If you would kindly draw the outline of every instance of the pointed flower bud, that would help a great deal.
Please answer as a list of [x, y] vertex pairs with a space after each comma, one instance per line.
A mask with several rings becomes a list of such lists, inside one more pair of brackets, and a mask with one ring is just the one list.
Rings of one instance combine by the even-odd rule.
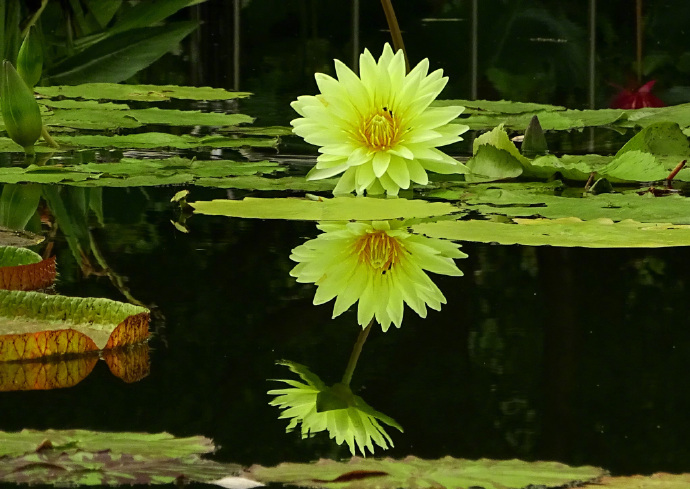
[[23, 80], [9, 61], [4, 59], [0, 73], [0, 107], [6, 131], [11, 139], [22, 146], [27, 153], [33, 153], [33, 146], [40, 136], [42, 128], [42, 121], [39, 107], [32, 91]]
[[43, 53], [40, 41], [35, 31], [35, 27], [32, 26], [24, 39], [20, 48], [17, 60], [17, 71], [22, 78], [29, 87], [35, 86], [41, 78], [43, 61]]

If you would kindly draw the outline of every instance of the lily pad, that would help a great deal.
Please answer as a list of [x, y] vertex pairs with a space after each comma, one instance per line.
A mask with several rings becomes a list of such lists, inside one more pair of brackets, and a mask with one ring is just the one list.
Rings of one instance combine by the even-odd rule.
[[658, 473], [648, 476], [639, 475], [612, 477], [604, 477], [596, 483], [591, 485], [589, 484], [582, 486], [582, 489], [659, 489], [685, 489], [690, 486], [690, 474], [679, 474]]
[[[80, 135], [70, 136], [64, 135], [57, 138], [58, 143], [62, 145], [76, 147], [115, 148], [137, 148], [144, 149], [167, 148], [189, 149], [205, 147], [216, 148], [228, 148], [251, 147], [268, 148], [276, 146], [278, 140], [274, 138], [262, 138], [213, 136], [197, 137], [189, 135], [177, 135], [153, 132], [111, 136], [101, 135]], [[0, 150], [3, 150], [2, 139], [0, 137]]]
[[42, 236], [23, 230], [10, 229], [2, 226], [0, 226], [0, 245], [6, 246], [19, 247], [30, 246], [38, 244], [45, 240]]
[[35, 92], [44, 97], [54, 98], [58, 97], [99, 100], [132, 100], [153, 102], [174, 99], [203, 100], [224, 100], [247, 97], [251, 94], [247, 92], [234, 92], [219, 88], [203, 87], [190, 87], [170, 85], [135, 85], [108, 83], [85, 83], [87, 84], [40, 87], [35, 87]]
[[55, 258], [53, 257], [43, 260], [41, 256], [30, 250], [23, 248], [0, 246], [0, 289], [17, 290], [34, 290], [49, 287], [53, 283], [56, 273]]
[[449, 239], [459, 241], [469, 241], [507, 245], [517, 244], [529, 246], [544, 246], [603, 248], [649, 248], [683, 246], [690, 246], [690, 226], [655, 223], [642, 223], [630, 220], [615, 222], [610, 219], [597, 219], [585, 221], [572, 217], [553, 219], [514, 219], [507, 222], [501, 222], [474, 220], [462, 221], [440, 221], [432, 223], [423, 223], [413, 226], [414, 231], [431, 237]]
[[362, 220], [384, 220], [402, 218], [408, 219], [447, 215], [460, 211], [456, 207], [448, 203], [432, 203], [421, 200], [391, 199], [381, 199], [365, 197], [335, 197], [337, 198], [313, 200], [290, 198], [277, 198], [273, 199], [247, 198], [240, 200], [219, 200], [190, 202], [189, 204], [197, 214], [218, 215], [247, 218], [327, 221]]
[[557, 462], [526, 462], [518, 460], [499, 461], [486, 459], [470, 460], [446, 457], [436, 460], [426, 460], [410, 456], [402, 460], [361, 458], [355, 457], [346, 463], [323, 460], [310, 464], [285, 463], [270, 468], [254, 465], [246, 471], [246, 475], [264, 483], [278, 483], [317, 488], [395, 489], [400, 487], [417, 488], [443, 488], [466, 489], [478, 487], [486, 489], [518, 489], [538, 486], [548, 488], [576, 485], [585, 482], [592, 482], [606, 474], [603, 469], [588, 466], [572, 467]]
[[[49, 360], [41, 359], [33, 361], [9, 362], [0, 362], [0, 391], [52, 390], [72, 387], [86, 378], [93, 370], [99, 359], [99, 353], [91, 353], [66, 358], [56, 357]], [[147, 376], [150, 370], [149, 355], [150, 346], [144, 343], [124, 348], [117, 348], [101, 352], [101, 356], [113, 375], [128, 383], [136, 382]]]
[[106, 299], [94, 298], [78, 298], [19, 291], [0, 291], [0, 361], [28, 360], [59, 355], [80, 353], [103, 350], [141, 342], [148, 338], [149, 311], [145, 308]]
[[9, 483], [68, 485], [102, 485], [167, 484], [189, 480], [208, 483], [239, 472], [239, 466], [202, 459], [200, 455], [215, 450], [212, 441], [203, 437], [176, 438], [166, 433], [157, 434], [92, 432], [83, 430], [43, 431], [24, 430], [18, 433], [0, 432], [0, 454], [5, 454], [0, 460], [0, 482]]

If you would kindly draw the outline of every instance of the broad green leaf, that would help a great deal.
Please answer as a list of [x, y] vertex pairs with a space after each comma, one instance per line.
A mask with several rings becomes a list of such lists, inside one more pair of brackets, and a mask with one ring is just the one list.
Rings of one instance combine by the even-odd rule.
[[145, 308], [106, 299], [94, 298], [78, 298], [44, 294], [33, 292], [0, 290], [0, 361], [26, 360], [61, 355], [91, 352], [142, 342], [148, 338], [149, 311]]
[[503, 100], [499, 101], [455, 99], [453, 100], [437, 100], [432, 104], [436, 106], [462, 106], [466, 108], [463, 114], [486, 113], [517, 114], [533, 113], [543, 111], [563, 111], [566, 107], [543, 104], [534, 103], [516, 102]]
[[278, 483], [316, 488], [375, 489], [394, 489], [399, 487], [468, 489], [478, 487], [489, 489], [520, 489], [530, 487], [552, 488], [578, 485], [583, 482], [592, 482], [606, 474], [603, 469], [588, 466], [572, 467], [556, 462], [526, 462], [518, 460], [492, 460], [488, 459], [470, 460], [447, 457], [435, 460], [425, 460], [410, 456], [403, 459], [366, 459], [354, 458], [346, 463], [323, 460], [310, 464], [284, 463], [274, 467], [253, 466], [245, 472], [250, 477], [264, 483]]
[[[112, 148], [138, 148], [142, 149], [169, 148], [187, 149], [207, 147], [216, 148], [232, 148], [249, 147], [266, 148], [275, 147], [278, 139], [272, 138], [240, 138], [220, 136], [213, 136], [197, 137], [189, 135], [176, 135], [164, 133], [149, 132], [143, 133], [111, 136], [99, 135], [81, 135], [71, 136], [63, 135], [56, 139], [60, 144], [65, 146], [60, 150], [67, 150], [69, 146], [77, 147]], [[2, 149], [2, 138], [0, 138], [0, 152]]]
[[85, 0], [85, 3], [88, 7], [90, 13], [97, 21], [101, 28], [105, 28], [112, 19], [122, 4], [122, 0]]
[[[660, 156], [688, 157], [690, 154], [690, 145], [687, 138], [680, 129], [679, 125], [675, 122], [659, 122], [647, 126], [633, 137], [617, 152], [616, 156], [620, 156], [629, 151], [639, 151], [649, 153]], [[690, 104], [687, 109], [690, 113]]]
[[[129, 106], [125, 104], [118, 104], [110, 102], [101, 102], [97, 100], [79, 100], [69, 99], [55, 100], [44, 98], [38, 99], [39, 105], [52, 108], [63, 109], [97, 109], [102, 111], [121, 110], [129, 110]], [[51, 110], [47, 110], [44, 114], [49, 114]]]
[[117, 33], [139, 28], [149, 27], [159, 23], [179, 10], [186, 7], [204, 2], [206, 0], [146, 0], [148, 1], [138, 3], [126, 10], [118, 19], [115, 25], [109, 30], [109, 34]]
[[7, 267], [25, 265], [29, 265], [39, 263], [42, 259], [40, 255], [33, 251], [25, 248], [8, 246], [0, 246], [0, 269], [3, 267]]
[[473, 143], [473, 153], [476, 154], [479, 148], [483, 145], [489, 145], [507, 152], [523, 165], [527, 165], [528, 159], [522, 155], [509, 138], [502, 125], [500, 125], [492, 130], [477, 137]]
[[216, 450], [212, 440], [201, 436], [196, 436], [184, 438], [177, 438], [167, 433], [159, 433], [153, 434], [125, 432], [102, 432], [83, 430], [48, 430], [44, 431], [25, 429], [19, 432], [6, 432], [0, 431], [0, 456], [18, 456], [36, 452], [40, 447], [57, 450], [67, 450], [71, 452], [84, 451], [90, 452], [109, 451], [113, 454], [121, 454], [138, 455], [152, 459], [163, 458], [176, 458], [190, 455], [211, 453]]
[[652, 154], [636, 150], [632, 150], [624, 153], [617, 157], [608, 165], [600, 170], [599, 173], [609, 179], [615, 181], [628, 181], [651, 182], [663, 180], [668, 176], [670, 170], [666, 169], [662, 162]]
[[33, 215], [37, 212], [41, 194], [41, 188], [37, 185], [3, 185], [0, 197], [0, 225], [8, 228], [20, 230], [24, 229]]
[[0, 465], [0, 483], [51, 484], [56, 486], [93, 485], [138, 485], [178, 483], [182, 480], [211, 483], [216, 480], [238, 473], [240, 468], [233, 464], [224, 464], [200, 458], [201, 454], [213, 451], [214, 447], [211, 441], [202, 437], [194, 437], [177, 439], [166, 433], [156, 434], [91, 432], [81, 430], [36, 432], [27, 430], [17, 433], [0, 433], [0, 452], [8, 446], [11, 450]]
[[564, 155], [560, 157], [553, 155], [548, 155], [540, 156], [528, 162], [525, 166], [524, 176], [536, 178], [550, 178], [558, 173], [564, 178], [569, 180], [586, 181], [589, 179], [590, 173], [599, 171], [612, 161], [612, 157], [602, 155], [590, 154], [588, 155]]
[[649, 476], [639, 475], [614, 477], [610, 476], [603, 477], [598, 483], [584, 485], [581, 489], [684, 489], [690, 486], [690, 474], [686, 473], [682, 474], [656, 473]]
[[471, 173], [465, 175], [466, 181], [470, 182], [500, 180], [500, 179], [513, 178], [520, 176], [523, 172], [523, 165], [511, 154], [507, 151], [500, 149], [488, 144], [484, 144], [479, 146], [475, 154], [466, 164]]
[[573, 217], [552, 219], [514, 219], [508, 222], [483, 221], [479, 220], [455, 221], [442, 221], [418, 224], [413, 227], [414, 231], [428, 236], [453, 240], [470, 241], [507, 245], [518, 244], [528, 246], [544, 246], [603, 248], [649, 248], [683, 246], [690, 246], [690, 226], [658, 223], [642, 223], [630, 220], [618, 222], [603, 218], [585, 221]]
[[78, 98], [90, 100], [130, 100], [155, 102], [173, 99], [206, 100], [223, 100], [246, 97], [251, 95], [247, 92], [232, 92], [221, 88], [199, 87], [188, 87], [172, 85], [134, 85], [110, 83], [85, 83], [80, 85], [70, 86], [61, 86], [39, 87], [35, 89], [41, 96], [51, 98], [63, 97], [70, 98]]
[[52, 85], [106, 82], [115, 83], [124, 81], [151, 64], [167, 52], [174, 48], [180, 41], [198, 27], [197, 22], [178, 22], [167, 25], [130, 30], [105, 39], [51, 67], [44, 78]]
[[52, 126], [58, 126], [82, 129], [110, 129], [139, 127], [146, 124], [181, 126], [234, 126], [253, 122], [253, 118], [243, 114], [206, 113], [198, 111], [166, 110], [157, 108], [127, 110], [103, 110], [99, 107], [81, 109], [56, 109], [50, 112], [45, 118], [45, 123]]
[[382, 199], [352, 196], [354, 197], [338, 197], [330, 199], [311, 200], [290, 198], [261, 199], [257, 198], [246, 198], [242, 200], [218, 200], [189, 202], [195, 213], [199, 214], [249, 218], [326, 221], [367, 220], [385, 220], [401, 218], [412, 219], [452, 214], [460, 210], [448, 203], [432, 203], [421, 200], [391, 199]]

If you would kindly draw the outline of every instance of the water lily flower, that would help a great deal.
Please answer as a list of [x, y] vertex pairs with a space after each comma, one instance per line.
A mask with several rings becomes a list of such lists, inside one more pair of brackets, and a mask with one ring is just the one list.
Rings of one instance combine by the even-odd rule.
[[446, 301], [443, 294], [424, 271], [460, 277], [461, 273], [452, 258], [465, 258], [458, 245], [449, 241], [422, 236], [407, 232], [405, 221], [387, 221], [357, 222], [337, 222], [321, 223], [317, 226], [323, 233], [292, 250], [290, 258], [298, 263], [289, 273], [302, 283], [313, 283], [317, 285], [314, 301], [315, 306], [336, 298], [333, 313], [334, 318], [345, 311], [358, 301], [358, 322], [364, 329], [374, 317], [385, 333], [393, 322], [399, 328], [402, 322], [404, 302], [422, 317], [427, 317], [426, 305], [438, 311]]
[[[280, 419], [290, 419], [286, 432], [291, 432], [300, 424], [302, 439], [319, 432], [328, 431], [330, 437], [340, 444], [346, 442], [353, 456], [358, 447], [362, 455], [366, 455], [365, 448], [374, 453], [374, 444], [384, 449], [394, 445], [381, 423], [397, 428], [402, 432], [402, 427], [393, 419], [375, 410], [360, 397], [353, 394], [349, 387], [341, 383], [328, 387], [323, 381], [304, 366], [293, 362], [283, 361], [277, 363], [286, 366], [299, 375], [305, 383], [290, 379], [275, 379], [291, 387], [268, 391], [268, 394], [278, 396], [268, 404], [282, 408]], [[328, 399], [327, 403], [322, 402], [324, 397]]]
[[622, 88], [618, 87], [620, 91], [615, 97], [610, 106], [615, 109], [635, 109], [647, 107], [663, 107], [667, 105], [651, 92], [657, 80], [652, 80], [637, 88]]
[[411, 181], [423, 185], [428, 183], [427, 170], [445, 174], [468, 172], [467, 167], [436, 148], [463, 140], [458, 136], [468, 130], [468, 126], [450, 123], [465, 109], [459, 106], [430, 107], [431, 102], [439, 95], [448, 80], [440, 69], [428, 74], [429, 62], [426, 58], [406, 75], [403, 51], [394, 52], [387, 43], [378, 62], [367, 49], [359, 58], [360, 78], [340, 60], [335, 60], [336, 79], [321, 73], [314, 75], [321, 94], [314, 96], [301, 96], [290, 105], [303, 117], [291, 121], [294, 133], [302, 137], [309, 143], [320, 146], [317, 162], [306, 178], [312, 180], [327, 178], [343, 173], [333, 193], [382, 194], [397, 195], [399, 190], [409, 188]]

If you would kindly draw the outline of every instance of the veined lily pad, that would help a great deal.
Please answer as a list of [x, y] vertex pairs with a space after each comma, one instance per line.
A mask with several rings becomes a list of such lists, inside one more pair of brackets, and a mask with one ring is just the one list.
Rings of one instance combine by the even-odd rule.
[[476, 460], [457, 459], [450, 457], [434, 460], [425, 460], [410, 456], [402, 460], [361, 458], [354, 457], [347, 463], [324, 460], [311, 464], [284, 463], [274, 467], [253, 466], [246, 472], [248, 476], [264, 483], [280, 483], [314, 488], [381, 489], [405, 487], [414, 488], [443, 488], [466, 489], [477, 487], [488, 489], [518, 489], [537, 486], [549, 488], [570, 486], [583, 482], [592, 482], [606, 474], [603, 469], [588, 466], [572, 467], [557, 462], [526, 462], [518, 460], [499, 461], [486, 459]]
[[82, 85], [64, 86], [35, 87], [35, 91], [44, 97], [59, 97], [101, 100], [127, 100], [150, 101], [161, 101], [173, 99], [206, 100], [223, 100], [248, 97], [251, 93], [245, 92], [232, 92], [220, 88], [200, 87], [190, 87], [170, 85], [133, 85], [109, 83], [87, 83]]
[[[11, 362], [0, 362], [0, 391], [48, 390], [72, 387], [80, 382], [90, 374], [98, 362], [99, 354], [95, 352], [66, 358], [58, 357], [48, 360], [40, 359], [33, 361]], [[124, 348], [118, 348], [103, 351], [101, 355], [113, 375], [120, 378], [125, 382], [130, 383], [140, 380], [148, 375], [150, 370], [149, 355], [150, 346], [144, 343]]]
[[148, 338], [149, 311], [141, 307], [100, 298], [78, 298], [43, 294], [34, 292], [8, 291], [0, 291], [0, 361], [26, 360], [65, 354], [71, 354], [102, 350], [141, 342]]
[[[109, 136], [101, 135], [80, 135], [70, 136], [64, 135], [59, 137], [58, 141], [61, 145], [77, 147], [88, 147], [139, 148], [143, 149], [166, 148], [190, 149], [204, 147], [219, 148], [260, 147], [265, 148], [277, 146], [277, 138], [264, 138], [212, 136], [198, 137], [187, 135], [176, 135], [164, 133], [148, 132], [146, 133]], [[0, 143], [0, 150], [4, 147]]]
[[639, 475], [612, 477], [604, 477], [595, 484], [588, 484], [581, 487], [581, 489], [685, 489], [690, 486], [690, 474], [679, 474], [657, 473], [650, 476]]
[[0, 246], [0, 289], [19, 290], [34, 290], [49, 287], [53, 283], [56, 274], [55, 259], [53, 256], [43, 261], [40, 255], [30, 250], [24, 248]]
[[326, 221], [331, 220], [341, 221], [350, 220], [384, 220], [402, 218], [408, 219], [447, 215], [460, 211], [456, 207], [448, 203], [432, 203], [421, 200], [393, 199], [381, 199], [365, 197], [336, 197], [331, 199], [309, 200], [305, 199], [285, 198], [268, 199], [248, 198], [241, 200], [218, 200], [189, 202], [196, 214], [217, 215], [248, 218]]
[[239, 472], [239, 466], [232, 464], [224, 464], [200, 458], [201, 454], [212, 452], [215, 448], [211, 440], [200, 436], [185, 438], [176, 438], [166, 433], [157, 434], [92, 432], [83, 430], [49, 431], [25, 430], [17, 433], [0, 432], [0, 470], [0, 482], [9, 483], [68, 485], [101, 485], [168, 484], [188, 480], [208, 483]]

